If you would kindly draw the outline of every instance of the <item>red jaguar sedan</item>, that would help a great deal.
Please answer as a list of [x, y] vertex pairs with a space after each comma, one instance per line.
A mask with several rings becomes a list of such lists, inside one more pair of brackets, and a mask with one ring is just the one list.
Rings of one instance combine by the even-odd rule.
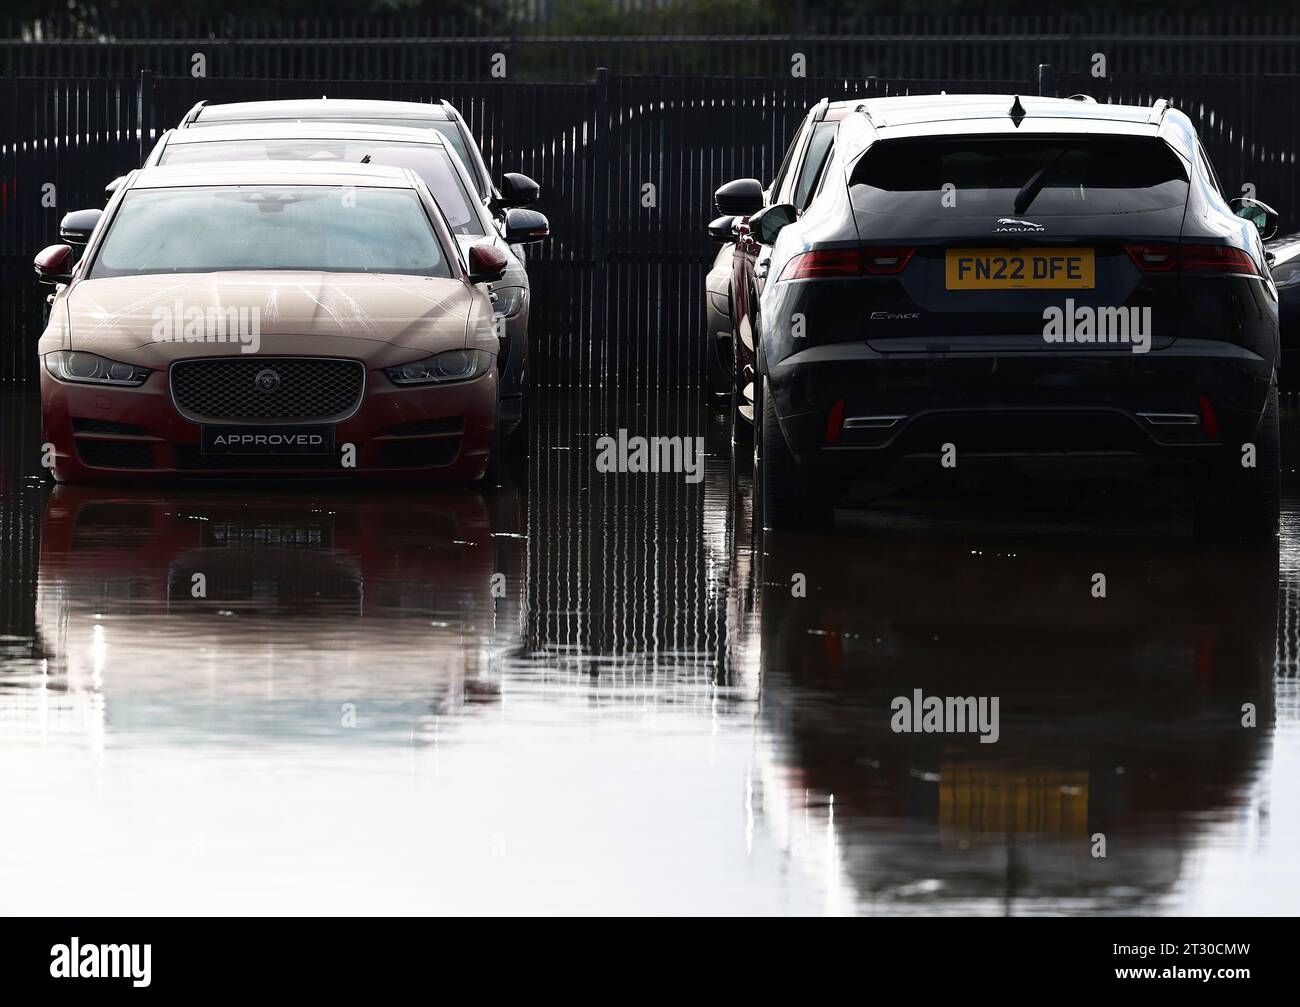
[[[78, 211], [65, 218], [61, 244], [48, 247], [36, 257], [37, 278], [58, 287], [40, 347], [45, 453], [59, 482], [189, 476], [324, 476], [453, 481], [483, 478], [496, 440], [497, 350], [488, 283], [503, 276], [506, 255], [491, 245], [473, 245], [464, 256], [427, 186], [409, 169], [368, 164], [317, 165], [291, 162], [236, 162], [141, 169], [128, 176], [103, 211]], [[73, 243], [85, 246], [74, 265]]]

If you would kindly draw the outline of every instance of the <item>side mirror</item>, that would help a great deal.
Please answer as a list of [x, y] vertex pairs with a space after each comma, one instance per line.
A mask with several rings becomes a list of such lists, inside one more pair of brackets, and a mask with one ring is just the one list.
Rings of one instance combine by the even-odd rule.
[[741, 217], [747, 217], [758, 212], [763, 206], [765, 201], [762, 183], [756, 178], [741, 178], [726, 183], [715, 192], [715, 201], [717, 208], [721, 213]]
[[58, 244], [45, 247], [34, 259], [35, 272], [39, 282], [53, 284], [65, 284], [71, 282], [71, 271], [73, 263], [73, 248], [67, 244]]
[[72, 245], [85, 246], [88, 242], [93, 231], [103, 214], [102, 209], [82, 209], [69, 212], [63, 218], [60, 224], [60, 238], [65, 242]]
[[1239, 197], [1230, 201], [1229, 205], [1235, 215], [1250, 221], [1260, 233], [1261, 238], [1266, 239], [1272, 238], [1277, 232], [1279, 224], [1279, 214], [1274, 209], [1260, 201], [1247, 197]]
[[104, 192], [106, 197], [111, 197], [126, 179], [126, 175], [120, 175], [105, 185]]
[[500, 205], [507, 207], [523, 207], [535, 202], [540, 196], [540, 185], [528, 176], [513, 172], [504, 174], [501, 187]]
[[762, 210], [750, 218], [749, 223], [750, 231], [762, 245], [773, 245], [780, 231], [797, 219], [798, 211], [792, 204], [776, 204]]
[[478, 244], [470, 247], [468, 255], [469, 269], [469, 279], [471, 283], [491, 282], [502, 278], [506, 269], [508, 261], [505, 252], [493, 245]]
[[505, 213], [505, 240], [511, 244], [527, 243], [542, 240], [550, 235], [549, 222], [546, 216], [535, 210], [519, 208], [510, 208]]
[[711, 221], [708, 226], [708, 233], [710, 238], [715, 241], [725, 243], [733, 241], [736, 236], [734, 232], [735, 222], [735, 217], [728, 215], [723, 215]]

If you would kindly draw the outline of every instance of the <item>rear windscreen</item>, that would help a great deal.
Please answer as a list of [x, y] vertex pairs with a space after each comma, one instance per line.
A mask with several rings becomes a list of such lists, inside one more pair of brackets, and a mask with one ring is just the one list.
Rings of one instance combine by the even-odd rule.
[[481, 236], [486, 233], [476, 201], [471, 197], [445, 149], [439, 146], [383, 140], [350, 139], [346, 140], [312, 138], [250, 139], [169, 143], [157, 163], [167, 165], [244, 160], [305, 160], [320, 164], [360, 163], [366, 158], [368, 163], [410, 168], [418, 173], [429, 188], [444, 215], [451, 230], [458, 235]]
[[1160, 139], [1137, 137], [1017, 137], [999, 136], [884, 140], [871, 147], [855, 166], [850, 179], [850, 196], [857, 212], [921, 216], [1011, 214], [1067, 215], [1132, 213], [1184, 206], [1188, 195], [1188, 177], [1180, 158]]

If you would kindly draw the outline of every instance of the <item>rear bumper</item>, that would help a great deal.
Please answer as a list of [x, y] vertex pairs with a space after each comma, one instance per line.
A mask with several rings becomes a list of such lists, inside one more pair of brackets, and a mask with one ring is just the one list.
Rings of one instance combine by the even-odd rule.
[[[131, 482], [185, 478], [333, 478], [404, 482], [456, 482], [480, 478], [488, 466], [496, 416], [497, 384], [494, 372], [472, 381], [440, 387], [400, 388], [391, 384], [380, 369], [368, 371], [365, 395], [352, 417], [334, 425], [336, 452], [332, 455], [205, 456], [202, 451], [201, 425], [182, 417], [171, 401], [166, 371], [155, 372], [140, 388], [100, 388], [57, 381], [41, 369], [43, 441], [53, 449], [53, 473], [60, 482]], [[348, 444], [355, 446], [354, 467], [344, 466], [341, 449]]]
[[[950, 442], [960, 459], [1093, 457], [1113, 460], [1154, 459], [1192, 463], [1222, 455], [1224, 446], [1248, 440], [1256, 430], [1274, 374], [1273, 363], [1237, 345], [1218, 341], [1181, 339], [1167, 349], [1139, 355], [1126, 351], [983, 353], [880, 353], [863, 344], [837, 344], [806, 349], [769, 368], [769, 381], [784, 436], [800, 463], [877, 470], [902, 461], [938, 459]], [[838, 433], [833, 419], [842, 409]]]

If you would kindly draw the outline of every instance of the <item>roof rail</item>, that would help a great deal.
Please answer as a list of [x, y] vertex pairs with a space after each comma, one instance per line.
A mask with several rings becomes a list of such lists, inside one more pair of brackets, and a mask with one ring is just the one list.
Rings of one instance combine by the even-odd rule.
[[882, 118], [878, 118], [874, 117], [868, 108], [866, 102], [860, 102], [852, 111], [862, 113], [870, 124], [875, 128], [878, 129], [887, 125], [886, 121]]
[[207, 104], [207, 100], [199, 100], [185, 115], [181, 121], [181, 126], [187, 126], [193, 123], [197, 119], [200, 112]]
[[1147, 123], [1154, 125], [1160, 125], [1166, 112], [1170, 106], [1168, 99], [1160, 98], [1153, 103]]
[[1072, 100], [1096, 104], [1096, 99], [1090, 95], [1082, 93], [1077, 93], [1069, 96], [1067, 100]]

